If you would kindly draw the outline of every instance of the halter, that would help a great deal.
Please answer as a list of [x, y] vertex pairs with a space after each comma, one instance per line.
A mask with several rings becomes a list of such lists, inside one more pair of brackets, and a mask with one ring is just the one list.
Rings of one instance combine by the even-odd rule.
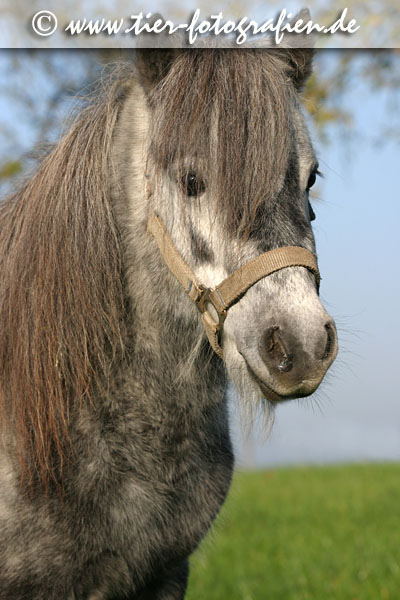
[[[191, 300], [195, 303], [202, 314], [202, 319], [208, 339], [214, 351], [223, 359], [223, 352], [220, 343], [223, 326], [229, 308], [251, 287], [259, 280], [271, 274], [284, 268], [298, 266], [305, 267], [314, 274], [319, 288], [320, 276], [315, 255], [304, 248], [297, 246], [286, 246], [268, 251], [251, 260], [235, 271], [214, 288], [208, 288], [197, 282], [195, 276], [175, 247], [161, 219], [154, 212], [147, 223], [147, 231], [155, 239], [165, 263], [184, 289]], [[209, 305], [213, 306], [218, 317], [217, 322], [209, 311]]]

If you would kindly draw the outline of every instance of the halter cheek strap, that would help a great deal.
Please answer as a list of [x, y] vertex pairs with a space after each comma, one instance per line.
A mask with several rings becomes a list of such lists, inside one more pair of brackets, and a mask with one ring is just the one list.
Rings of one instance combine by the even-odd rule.
[[[167, 266], [185, 290], [189, 297], [198, 307], [202, 315], [202, 319], [208, 339], [214, 351], [223, 359], [223, 352], [220, 343], [221, 334], [228, 309], [253, 285], [261, 279], [284, 268], [296, 266], [305, 267], [315, 275], [319, 288], [320, 276], [315, 255], [302, 247], [294, 246], [281, 247], [267, 252], [248, 262], [234, 272], [214, 288], [207, 288], [198, 282], [190, 268], [176, 249], [161, 219], [154, 212], [147, 223], [147, 231], [155, 240], [162, 256]], [[209, 310], [211, 304], [215, 310], [219, 320], [213, 317]]]

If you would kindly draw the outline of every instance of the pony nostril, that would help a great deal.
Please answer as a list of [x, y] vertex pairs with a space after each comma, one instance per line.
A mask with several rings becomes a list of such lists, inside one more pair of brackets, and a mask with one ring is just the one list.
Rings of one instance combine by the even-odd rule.
[[293, 366], [293, 356], [291, 355], [287, 355], [281, 362], [277, 367], [277, 369], [281, 372], [288, 372], [292, 370]]
[[328, 320], [323, 327], [321, 322], [318, 327], [311, 328], [305, 338], [299, 336], [295, 329], [288, 331], [276, 325], [268, 328], [260, 338], [259, 349], [260, 356], [267, 367], [272, 377], [282, 386], [298, 386], [306, 381], [315, 382], [330, 365], [333, 361], [337, 352], [337, 342], [336, 329], [333, 320]]
[[282, 341], [279, 331], [279, 327], [275, 326], [268, 330], [265, 337], [265, 342], [268, 361], [274, 368], [281, 372], [289, 372], [293, 367], [293, 356], [287, 353]]
[[336, 335], [334, 327], [333, 327], [331, 322], [329, 322], [325, 325], [325, 329], [327, 334], [327, 340], [323, 356], [322, 355], [322, 360], [325, 360], [329, 358], [332, 354], [334, 350], [336, 343]]

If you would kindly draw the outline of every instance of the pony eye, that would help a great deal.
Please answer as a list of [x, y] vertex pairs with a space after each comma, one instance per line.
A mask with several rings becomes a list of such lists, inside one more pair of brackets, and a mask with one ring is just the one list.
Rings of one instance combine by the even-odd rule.
[[203, 181], [196, 176], [196, 174], [190, 172], [181, 178], [181, 182], [184, 193], [189, 197], [195, 197], [201, 195], [205, 190], [205, 185]]
[[316, 216], [310, 203], [309, 201], [308, 205], [309, 211], [309, 217], [310, 221], [314, 221], [316, 218]]
[[313, 187], [316, 182], [317, 175], [323, 177], [323, 174], [319, 171], [318, 166], [315, 166], [309, 177], [306, 190], [307, 192]]
[[307, 185], [307, 191], [311, 189], [315, 183], [316, 181], [317, 171], [313, 171], [310, 176]]

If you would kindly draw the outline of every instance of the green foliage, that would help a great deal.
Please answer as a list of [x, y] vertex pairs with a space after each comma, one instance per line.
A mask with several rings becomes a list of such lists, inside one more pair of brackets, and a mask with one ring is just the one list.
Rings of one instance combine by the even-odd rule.
[[399, 598], [400, 582], [400, 556], [399, 537], [400, 515], [399, 493], [400, 485], [400, 464], [296, 468], [237, 474], [227, 502], [212, 533], [192, 559], [188, 596], [188, 600], [326, 600], [371, 600]]
[[[400, 52], [394, 49], [382, 51], [354, 50], [326, 50], [317, 51], [314, 62], [314, 72], [308, 81], [303, 94], [305, 106], [310, 115], [319, 139], [324, 142], [330, 141], [330, 136], [335, 130], [347, 137], [361, 135], [365, 138], [366, 131], [357, 131], [357, 114], [365, 98], [370, 95], [379, 96], [385, 110], [386, 119], [379, 124], [379, 142], [399, 141], [400, 137], [400, 121], [398, 117], [400, 104]], [[359, 102], [353, 101], [358, 96]]]
[[13, 177], [21, 172], [22, 168], [22, 166], [21, 161], [15, 160], [14, 161], [10, 161], [3, 163], [5, 164], [0, 165], [0, 179], [4, 179]]

